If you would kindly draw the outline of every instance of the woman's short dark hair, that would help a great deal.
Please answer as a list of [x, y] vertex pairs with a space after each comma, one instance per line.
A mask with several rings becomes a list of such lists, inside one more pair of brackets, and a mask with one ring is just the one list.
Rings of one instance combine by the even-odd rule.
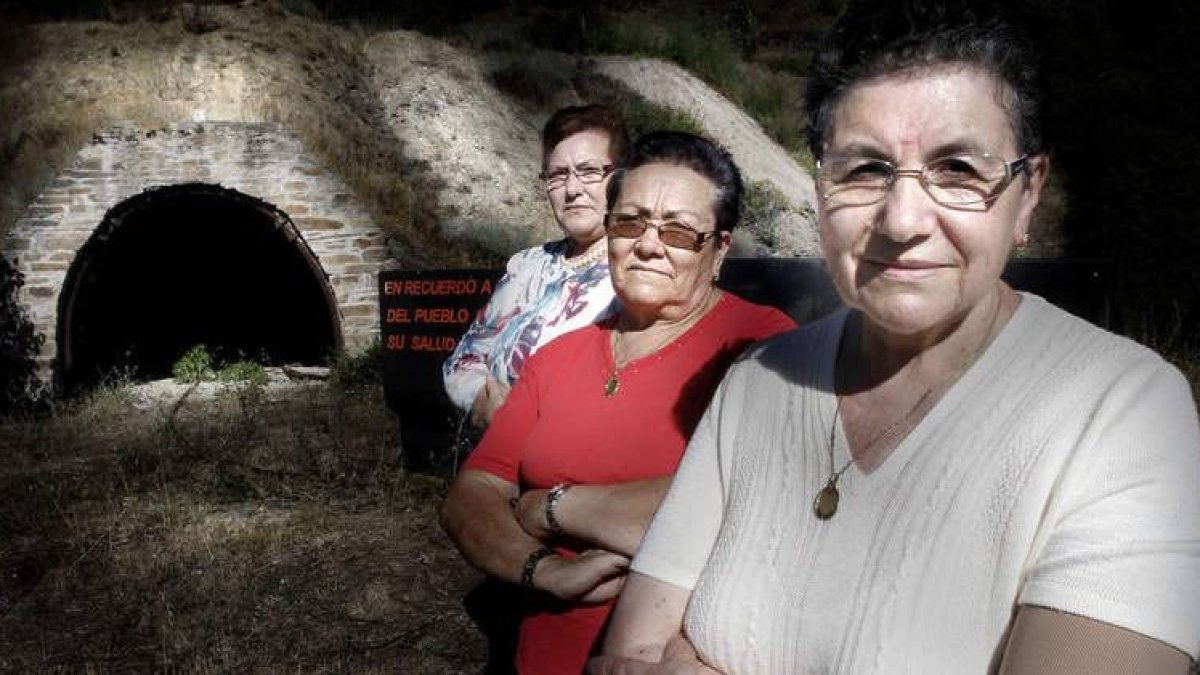
[[591, 104], [587, 105], [565, 107], [556, 111], [544, 125], [542, 133], [542, 163], [544, 169], [546, 160], [557, 145], [570, 136], [585, 131], [593, 130], [606, 133], [609, 139], [609, 155], [615, 162], [620, 159], [629, 144], [629, 132], [621, 113], [609, 106], [602, 104]]
[[607, 207], [611, 211], [618, 197], [627, 172], [643, 165], [658, 163], [680, 166], [690, 169], [710, 180], [718, 188], [713, 207], [718, 231], [730, 231], [738, 224], [742, 205], [743, 185], [739, 170], [726, 150], [709, 140], [691, 133], [675, 131], [657, 131], [645, 135], [638, 139], [630, 149], [621, 167], [613, 176], [607, 188]]
[[814, 156], [821, 158], [836, 106], [852, 85], [878, 76], [946, 65], [959, 65], [978, 69], [992, 75], [1005, 85], [1001, 100], [1007, 112], [1016, 141], [1023, 153], [1035, 154], [1044, 150], [1041, 125], [1041, 98], [1038, 68], [1034, 51], [1015, 14], [1008, 13], [997, 3], [980, 3], [974, 0], [852, 0], [826, 37], [814, 61], [813, 74], [806, 87], [805, 102], [809, 115], [808, 141]]

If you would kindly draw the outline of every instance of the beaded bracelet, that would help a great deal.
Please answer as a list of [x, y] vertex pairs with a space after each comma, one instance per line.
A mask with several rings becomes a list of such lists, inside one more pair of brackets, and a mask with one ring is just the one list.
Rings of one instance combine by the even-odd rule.
[[547, 547], [543, 546], [530, 553], [524, 564], [521, 576], [520, 584], [523, 589], [534, 590], [533, 579], [538, 563], [544, 558], [555, 553], [553, 550]]

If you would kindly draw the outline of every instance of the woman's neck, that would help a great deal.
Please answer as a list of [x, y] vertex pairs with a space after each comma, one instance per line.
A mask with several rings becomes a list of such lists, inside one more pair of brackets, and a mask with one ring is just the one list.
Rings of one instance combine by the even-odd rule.
[[979, 303], [961, 319], [919, 339], [908, 336], [897, 337], [884, 331], [856, 311], [847, 321], [835, 364], [835, 390], [838, 395], [843, 429], [854, 461], [861, 471], [869, 473], [882, 464], [894, 449], [984, 352], [1015, 310], [1020, 298], [1005, 285]]
[[568, 238], [568, 244], [566, 252], [564, 256], [567, 260], [574, 260], [594, 254], [598, 250], [606, 246], [606, 242], [605, 237], [601, 236], [594, 239], [581, 241], [573, 238]]
[[625, 307], [616, 319], [612, 336], [612, 343], [614, 364], [619, 368], [632, 361], [649, 355], [661, 349], [681, 336], [707, 314], [718, 303], [722, 292], [714, 287], [709, 290], [701, 301], [684, 313], [675, 317], [659, 315], [641, 316]]
[[849, 394], [894, 382], [921, 389], [938, 387], [939, 383], [956, 380], [979, 356], [1015, 311], [1020, 298], [1006, 286], [1001, 285], [996, 292], [980, 302], [960, 319], [919, 334], [903, 335], [890, 332], [856, 311], [848, 322], [838, 360], [838, 390]]
[[649, 307], [641, 307], [625, 304], [618, 315], [614, 327], [617, 332], [624, 333], [669, 331], [689, 326], [701, 318], [714, 306], [721, 296], [722, 292], [714, 286], [710, 286], [699, 300], [685, 307], [677, 309], [659, 306]]

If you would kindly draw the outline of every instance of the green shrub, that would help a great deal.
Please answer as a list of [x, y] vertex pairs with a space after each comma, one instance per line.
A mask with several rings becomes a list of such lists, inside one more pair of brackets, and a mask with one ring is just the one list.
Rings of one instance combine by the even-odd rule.
[[779, 242], [779, 220], [789, 212], [789, 201], [774, 185], [765, 181], [746, 181], [744, 196], [743, 226], [754, 235], [755, 240], [769, 249], [776, 247]]
[[350, 392], [382, 386], [384, 353], [381, 344], [378, 340], [360, 353], [352, 355], [341, 351], [333, 357], [328, 381], [333, 388], [343, 392]]
[[767, 67], [746, 62], [741, 58], [745, 48], [745, 37], [737, 39], [725, 28], [698, 25], [692, 17], [667, 18], [657, 15], [652, 22], [639, 13], [603, 14], [594, 48], [597, 52], [634, 54], [667, 59], [677, 63], [726, 96], [762, 125], [767, 134], [786, 149], [802, 163], [811, 164], [807, 156], [804, 132], [806, 122], [801, 99], [802, 80], [794, 74], [775, 72]]
[[44, 387], [39, 378], [35, 358], [43, 340], [17, 301], [17, 291], [23, 283], [23, 275], [5, 258], [0, 255], [0, 370], [5, 374], [0, 383], [0, 414], [34, 407], [44, 396]]
[[218, 382], [237, 382], [260, 386], [266, 386], [268, 379], [265, 368], [257, 362], [246, 360], [241, 360], [221, 367], [216, 371], [215, 376]]
[[646, 15], [639, 13], [606, 13], [601, 16], [594, 36], [589, 36], [589, 50], [598, 53], [615, 53], [639, 55], [672, 60], [721, 89], [732, 86], [740, 76], [738, 69], [741, 55], [724, 29], [697, 25], [689, 18], [657, 16], [652, 22]]
[[643, 99], [638, 102], [625, 106], [624, 112], [628, 125], [636, 135], [641, 135], [651, 131], [660, 130], [683, 131], [698, 134], [703, 134], [703, 127], [695, 117], [688, 112], [650, 102]]
[[191, 348], [172, 365], [172, 373], [176, 382], [183, 383], [196, 383], [213, 380], [216, 374], [213, 369], [211, 357], [205, 345], [197, 344]]

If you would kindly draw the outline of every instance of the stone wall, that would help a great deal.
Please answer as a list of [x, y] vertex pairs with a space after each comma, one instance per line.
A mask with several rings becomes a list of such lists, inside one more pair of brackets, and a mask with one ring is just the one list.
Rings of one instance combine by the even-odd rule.
[[66, 276], [81, 247], [104, 221], [110, 209], [147, 190], [188, 183], [216, 184], [268, 203], [286, 214], [323, 269], [340, 318], [342, 338], [347, 351], [360, 351], [378, 335], [377, 273], [387, 258], [385, 235], [342, 182], [319, 165], [296, 137], [277, 124], [209, 123], [178, 124], [148, 132], [128, 125], [98, 133], [24, 213], [0, 246], [4, 256], [15, 260], [26, 281], [18, 298], [45, 341], [38, 359], [45, 367], [51, 364], [57, 352], [58, 304]]

